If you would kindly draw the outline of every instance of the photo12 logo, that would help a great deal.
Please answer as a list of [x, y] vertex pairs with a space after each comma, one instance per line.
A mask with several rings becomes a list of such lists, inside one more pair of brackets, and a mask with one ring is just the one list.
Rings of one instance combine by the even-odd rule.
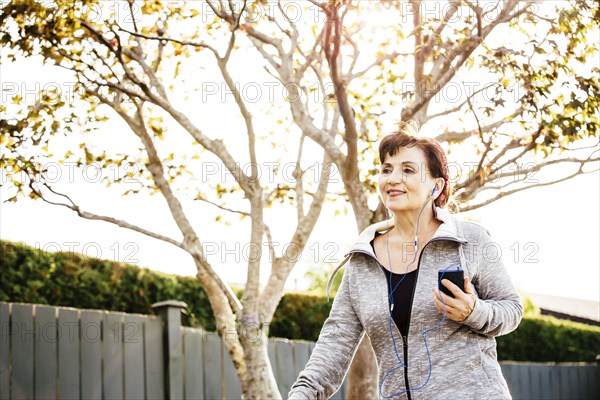
[[[77, 255], [83, 257], [84, 260], [89, 258], [106, 259], [116, 262], [121, 262], [131, 264], [136, 264], [140, 261], [135, 257], [138, 253], [140, 249], [139, 245], [135, 242], [128, 242], [124, 243], [114, 242], [105, 248], [100, 244], [96, 242], [88, 242], [84, 243], [75, 241], [69, 242], [52, 242], [42, 243], [36, 242], [33, 247], [37, 250], [34, 254], [36, 258], [35, 262], [40, 263], [43, 252], [60, 252], [68, 255], [70, 260], [74, 260]], [[29, 246], [22, 242], [15, 245], [19, 246]]]
[[[140, 171], [140, 167], [137, 163], [131, 162], [125, 162], [118, 166], [112, 163], [103, 169], [98, 161], [87, 164], [69, 161], [59, 162], [50, 161], [43, 164], [39, 163], [36, 164], [36, 171], [42, 171], [33, 178], [34, 183], [44, 182], [50, 184], [61, 182], [75, 183], [79, 178], [88, 183], [97, 183], [104, 179], [108, 179], [112, 182], [119, 182], [129, 184], [140, 184], [136, 178]], [[25, 171], [11, 166], [0, 168], [0, 183], [5, 184], [14, 179], [23, 184], [27, 182]]]

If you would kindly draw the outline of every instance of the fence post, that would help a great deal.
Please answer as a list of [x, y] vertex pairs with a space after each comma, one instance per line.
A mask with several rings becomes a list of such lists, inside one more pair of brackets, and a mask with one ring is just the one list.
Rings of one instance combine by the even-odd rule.
[[164, 379], [165, 383], [165, 392], [168, 399], [183, 399], [183, 357], [181, 323], [181, 309], [188, 307], [185, 302], [169, 300], [153, 304], [152, 307], [158, 315], [163, 321], [163, 344], [164, 353], [163, 358], [165, 375]]

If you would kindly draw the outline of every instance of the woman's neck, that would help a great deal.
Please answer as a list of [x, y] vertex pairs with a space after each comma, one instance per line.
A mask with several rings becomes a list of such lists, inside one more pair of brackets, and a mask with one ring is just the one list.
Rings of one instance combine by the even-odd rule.
[[[416, 230], [419, 212], [408, 212], [404, 211], [393, 215], [394, 223], [393, 229], [400, 238], [410, 239], [414, 239]], [[436, 231], [442, 223], [434, 217], [432, 209], [430, 207], [426, 207], [419, 220], [419, 224], [418, 235], [420, 236], [425, 235], [426, 236]]]

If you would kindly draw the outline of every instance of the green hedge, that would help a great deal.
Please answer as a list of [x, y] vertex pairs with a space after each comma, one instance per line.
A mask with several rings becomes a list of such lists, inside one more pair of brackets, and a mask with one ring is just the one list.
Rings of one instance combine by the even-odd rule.
[[188, 312], [184, 319], [185, 325], [214, 324], [214, 317], [205, 293], [195, 277], [185, 277], [166, 274], [122, 263], [94, 258], [71, 252], [44, 252], [23, 244], [0, 241], [0, 301], [21, 302], [117, 311], [132, 313], [153, 314], [151, 304], [160, 301], [175, 299], [184, 301], [189, 305]]
[[[184, 321], [185, 325], [203, 326], [209, 330], [214, 330], [214, 317], [205, 293], [196, 278], [170, 275], [121, 263], [93, 258], [70, 252], [43, 252], [26, 245], [0, 240], [0, 301], [21, 302], [94, 309], [101, 309], [133, 313], [152, 314], [151, 303], [172, 299], [185, 301], [189, 306]], [[544, 316], [528, 316], [524, 318], [516, 332], [497, 338], [499, 359], [504, 360], [545, 362], [549, 361], [560, 362], [593, 361], [600, 352], [600, 328]], [[332, 305], [321, 295], [301, 293], [288, 293], [283, 296], [270, 326], [270, 336], [316, 341], [322, 325]], [[234, 289], [237, 295], [241, 294], [241, 289]]]
[[600, 354], [600, 327], [583, 324], [559, 319], [550, 316], [524, 317], [518, 328], [509, 335], [497, 337], [497, 348], [499, 359], [516, 361], [565, 362], [586, 361], [591, 362], [595, 361], [596, 356]]

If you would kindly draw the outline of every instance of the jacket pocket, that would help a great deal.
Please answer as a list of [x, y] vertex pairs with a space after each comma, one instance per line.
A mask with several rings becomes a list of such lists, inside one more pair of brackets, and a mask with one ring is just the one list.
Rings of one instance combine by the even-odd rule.
[[491, 344], [489, 340], [479, 342], [481, 360], [483, 369], [487, 376], [490, 381], [497, 384], [498, 383], [504, 381], [504, 378], [501, 371], [500, 366], [497, 360], [496, 344], [494, 340]]
[[493, 372], [487, 364], [486, 360], [487, 356], [485, 355], [483, 350], [481, 346], [481, 340], [470, 336], [468, 345], [469, 345], [471, 355], [471, 359], [474, 361], [474, 373], [477, 377], [479, 382], [484, 388], [488, 389], [492, 388], [496, 380], [494, 375], [492, 375]]

